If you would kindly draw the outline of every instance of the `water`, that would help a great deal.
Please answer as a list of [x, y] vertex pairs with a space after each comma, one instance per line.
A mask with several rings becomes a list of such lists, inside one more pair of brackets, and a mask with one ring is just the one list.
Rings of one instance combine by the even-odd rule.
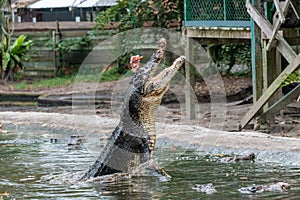
[[[77, 181], [78, 177], [82, 176], [89, 165], [93, 163], [99, 152], [91, 152], [87, 145], [96, 145], [85, 141], [83, 148], [71, 148], [67, 145], [71, 134], [85, 134], [69, 130], [52, 129], [37, 127], [24, 127], [24, 130], [14, 133], [0, 134], [0, 199], [124, 199], [246, 199], [299, 199], [300, 193], [300, 167], [294, 167], [275, 165], [271, 163], [252, 163], [248, 162], [232, 163], [219, 163], [217, 157], [197, 155], [197, 151], [188, 150], [182, 155], [181, 147], [157, 147], [156, 158], [165, 169], [173, 178], [168, 181], [163, 181], [156, 177], [148, 176], [122, 177], [117, 181], [110, 180], [104, 181]], [[291, 184], [291, 190], [284, 192], [266, 192], [251, 195], [241, 194], [237, 191], [241, 187], [279, 182], [284, 181]], [[206, 184], [212, 183], [218, 191], [212, 194], [199, 193], [192, 189], [195, 184]], [[51, 143], [50, 139], [54, 136], [58, 138], [57, 143]], [[99, 144], [100, 149], [104, 141]]]

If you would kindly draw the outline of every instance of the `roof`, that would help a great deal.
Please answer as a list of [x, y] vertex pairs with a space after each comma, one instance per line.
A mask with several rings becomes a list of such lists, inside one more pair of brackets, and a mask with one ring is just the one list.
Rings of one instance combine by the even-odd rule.
[[43, 8], [54, 8], [73, 7], [93, 7], [110, 6], [115, 5], [117, 2], [117, 0], [39, 0], [39, 1], [28, 6], [28, 8], [36, 9]]
[[73, 5], [80, 2], [80, 0], [41, 0], [28, 6], [28, 8], [36, 9], [43, 8], [51, 8], [68, 7], [73, 7]]
[[39, 0], [15, 0], [13, 1], [12, 2], [11, 6], [13, 9], [20, 8], [24, 8], [31, 4], [35, 3], [35, 2]]
[[82, 3], [79, 4], [74, 7], [97, 7], [112, 6], [117, 4], [117, 0], [81, 0]]

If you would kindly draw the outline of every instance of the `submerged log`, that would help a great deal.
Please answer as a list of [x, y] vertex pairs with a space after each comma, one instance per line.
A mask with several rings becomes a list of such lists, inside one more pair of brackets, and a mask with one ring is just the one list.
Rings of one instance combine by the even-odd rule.
[[98, 158], [86, 174], [81, 178], [83, 179], [116, 173], [120, 172], [125, 173], [129, 173], [138, 166], [150, 160], [152, 156], [152, 152], [154, 148], [156, 139], [155, 123], [157, 111], [164, 94], [168, 89], [170, 81], [184, 62], [184, 57], [182, 56], [175, 60], [173, 64], [154, 77], [153, 78], [154, 73], [163, 57], [166, 46], [166, 39], [160, 39], [158, 49], [144, 66], [139, 68], [133, 77], [128, 88], [122, 110], [119, 123], [108, 140], [106, 145]]

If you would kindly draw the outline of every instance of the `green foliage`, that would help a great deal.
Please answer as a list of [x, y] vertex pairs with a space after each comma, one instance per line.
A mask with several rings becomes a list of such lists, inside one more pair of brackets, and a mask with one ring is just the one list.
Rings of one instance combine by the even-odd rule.
[[[250, 69], [246, 71], [250, 72], [251, 60], [251, 49], [250, 44], [216, 44], [218, 45], [213, 44], [208, 46], [207, 49], [212, 59], [217, 65], [220, 71], [226, 74], [229, 74], [232, 67], [236, 64], [240, 64], [245, 65]], [[226, 69], [223, 69], [222, 66], [225, 66], [223, 65], [227, 66]]]
[[300, 83], [300, 72], [298, 71], [295, 72], [287, 76], [283, 82], [282, 81], [281, 87], [283, 87], [293, 83]]
[[10, 0], [0, 0], [0, 8], [6, 7], [10, 7], [12, 1]]
[[120, 70], [116, 67], [114, 67], [107, 70], [108, 71], [103, 71], [101, 75], [100, 80], [101, 82], [110, 81], [119, 80], [123, 73], [124, 75], [124, 73], [122, 70], [120, 74]]
[[99, 14], [96, 19], [97, 26], [95, 27], [99, 30], [103, 29], [110, 26], [114, 23], [118, 23], [118, 31], [121, 32], [130, 29], [134, 29], [134, 21], [137, 27], [142, 27], [145, 22], [149, 21], [153, 22], [152, 26], [159, 27], [168, 28], [170, 24], [176, 20], [181, 21], [183, 17], [183, 2], [179, 0], [170, 0], [158, 1], [150, 0], [146, 1], [134, 0], [119, 0], [117, 4], [109, 8], [105, 11], [100, 13]]
[[[15, 77], [20, 78], [20, 73], [17, 72], [24, 67], [22, 61], [29, 60], [28, 53], [31, 47], [33, 42], [30, 40], [26, 41], [26, 36], [22, 35], [17, 38], [11, 46], [11, 39], [13, 27], [11, 27], [11, 23], [9, 17], [4, 16], [4, 13], [1, 8], [0, 13], [0, 25], [1, 23], [0, 34], [1, 39], [0, 48], [0, 54], [1, 58], [0, 65], [0, 72], [2, 76], [2, 80], [7, 81], [12, 81]], [[10, 5], [11, 1], [7, 0], [2, 0], [4, 1], [0, 1], [0, 8], [7, 7], [10, 11]]]
[[[172, 22], [176, 21], [180, 22], [183, 18], [183, 1], [177, 0], [169, 0], [159, 1], [149, 0], [145, 1], [135, 0], [119, 0], [117, 4], [109, 8], [105, 12], [100, 12], [96, 19], [96, 24], [95, 33], [99, 32], [103, 32], [105, 29], [113, 27], [116, 28], [117, 33], [123, 32], [131, 29], [143, 27], [145, 23], [150, 22], [151, 26], [156, 27], [168, 28]], [[131, 49], [129, 50], [128, 46], [132, 45], [132, 38], [129, 39], [126, 37], [119, 39], [121, 43], [114, 44], [119, 48], [116, 48], [120, 53], [117, 54], [122, 55], [118, 58], [119, 68], [118, 73], [124, 73], [128, 70], [130, 56], [137, 54]]]
[[65, 70], [68, 66], [64, 60], [64, 56], [68, 53], [69, 53], [75, 50], [82, 50], [89, 47], [91, 42], [91, 40], [90, 35], [86, 35], [81, 37], [68, 39], [61, 39], [57, 41], [53, 41], [51, 38], [46, 44], [46, 46], [52, 48], [56, 51], [59, 52], [59, 56], [60, 64], [62, 66], [59, 66], [56, 72], [56, 75], [60, 76], [65, 75], [64, 72], [64, 68]]
[[[130, 1], [128, 0], [120, 0], [117, 4], [109, 8], [105, 11], [104, 12], [100, 12], [98, 16], [96, 18], [96, 24], [97, 22], [96, 28], [99, 29], [103, 29], [108, 26], [113, 25], [114, 22], [120, 22], [119, 29], [121, 30], [125, 30], [128, 26], [133, 28], [132, 24], [130, 12]], [[141, 1], [133, 0], [134, 1], [133, 5], [137, 5], [141, 3]]]
[[18, 80], [17, 81], [22, 79], [23, 73], [23, 71], [19, 70], [15, 72], [13, 76], [14, 76], [14, 80]]
[[88, 47], [89, 47], [91, 39], [90, 40], [89, 36], [81, 36], [83, 37], [67, 39], [62, 39], [58, 41], [54, 42], [52, 39], [47, 42], [46, 45], [46, 46], [51, 47], [53, 47], [55, 51], [57, 51], [63, 54], [65, 53], [69, 53], [74, 50], [82, 49]]
[[24, 60], [26, 61], [30, 59], [30, 58], [27, 54], [30, 50], [33, 44], [33, 40], [26, 40], [27, 37], [25, 35], [21, 35], [14, 41], [13, 45], [9, 46], [11, 38], [10, 35], [6, 35], [6, 36], [2, 44], [0, 44], [0, 52], [2, 59], [2, 63], [1, 68], [2, 72], [2, 76], [4, 80], [13, 80], [13, 72], [17, 72], [19, 68], [22, 69], [23, 65], [22, 61]]

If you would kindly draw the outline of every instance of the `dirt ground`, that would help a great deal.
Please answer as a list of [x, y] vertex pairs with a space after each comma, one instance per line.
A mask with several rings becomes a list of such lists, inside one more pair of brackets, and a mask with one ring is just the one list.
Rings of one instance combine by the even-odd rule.
[[[185, 103], [183, 102], [185, 89], [183, 84], [176, 84], [171, 86], [163, 101], [162, 105], [159, 110], [157, 121], [167, 123], [174, 124], [197, 125], [214, 129], [229, 131], [237, 131], [239, 122], [245, 115], [252, 105], [251, 98], [251, 77], [245, 77], [241, 78], [233, 77], [222, 77], [227, 98], [217, 110], [213, 111], [215, 105], [210, 103], [210, 91], [204, 81], [197, 81], [195, 88], [195, 93], [197, 97], [196, 106], [196, 118], [191, 120], [186, 118], [186, 112]], [[90, 83], [86, 83], [77, 85], [72, 84], [67, 86], [51, 88], [40, 90], [15, 90], [8, 84], [2, 84], [0, 87], [0, 93], [4, 93], [8, 94], [15, 93], [27, 93], [43, 95], [56, 94], [67, 94], [80, 91], [83, 92], [105, 91], [107, 93], [111, 93], [112, 97], [118, 93], [124, 93], [126, 85], [121, 82], [106, 82], [95, 85]], [[270, 125], [267, 129], [256, 130], [275, 136], [291, 137], [300, 138], [300, 102], [294, 101], [285, 109], [278, 114], [275, 119], [275, 123]], [[74, 113], [74, 107], [67, 106], [63, 107], [2, 107], [1, 111], [30, 111], [47, 112], [67, 114]], [[95, 106], [95, 113], [100, 116], [118, 118], [122, 102], [120, 99], [117, 103], [113, 101], [100, 103]], [[220, 119], [216, 120], [218, 112], [225, 113]], [[246, 130], [253, 130], [253, 121], [246, 128]]]

